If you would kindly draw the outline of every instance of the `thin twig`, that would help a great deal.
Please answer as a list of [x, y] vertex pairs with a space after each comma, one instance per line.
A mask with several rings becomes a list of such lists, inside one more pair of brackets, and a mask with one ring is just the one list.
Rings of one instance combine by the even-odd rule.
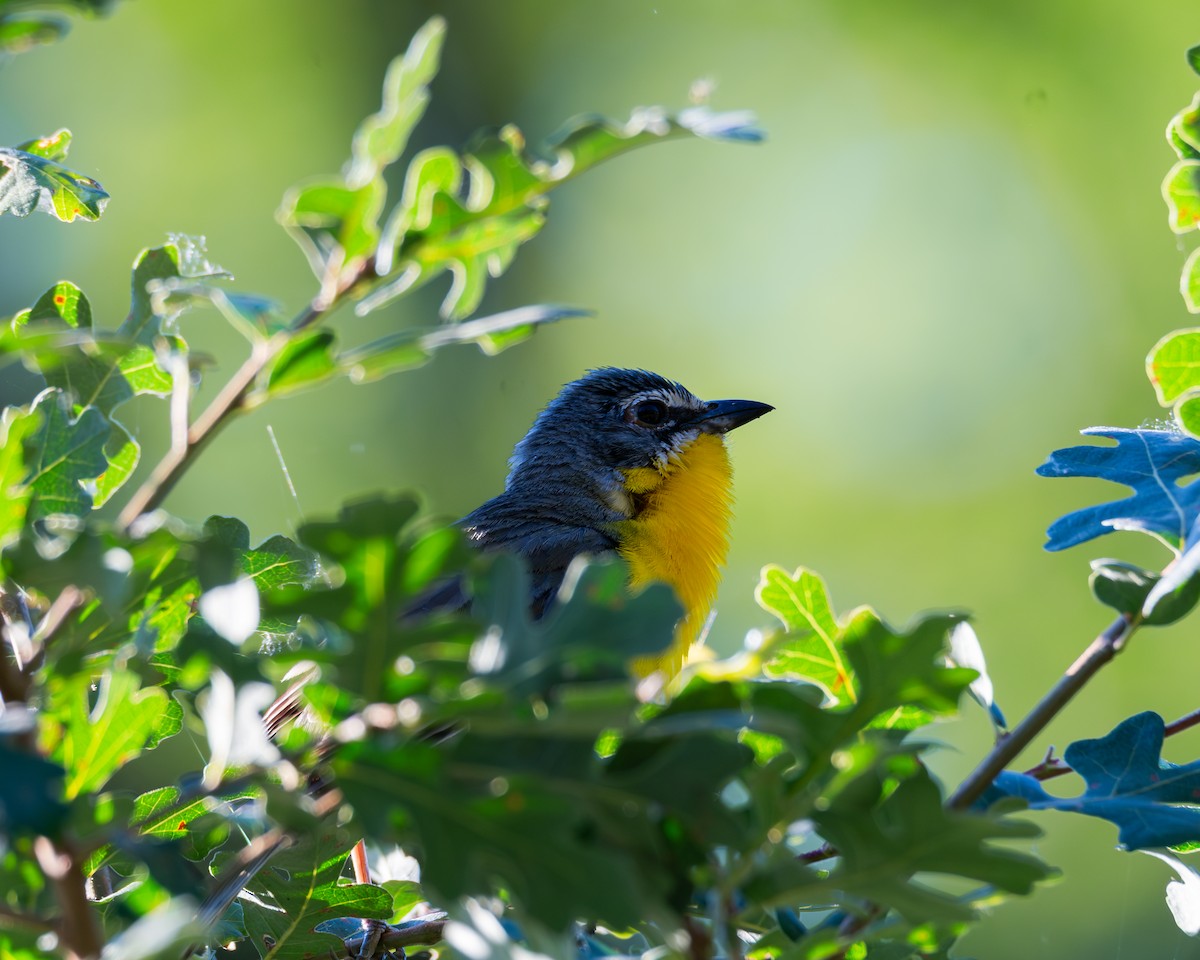
[[1129, 617], [1122, 614], [1097, 637], [1026, 717], [1000, 742], [962, 783], [946, 802], [946, 808], [960, 810], [967, 808], [985, 791], [995, 778], [1050, 722], [1094, 675], [1121, 650], [1137, 624]]
[[42, 932], [49, 932], [55, 929], [53, 923], [40, 917], [15, 910], [0, 904], [0, 929], [7, 929], [22, 928]]
[[363, 884], [368, 884], [372, 883], [364, 840], [359, 838], [352, 850], [350, 856], [356, 883]]
[[[1054, 756], [1052, 748], [1043, 760], [1035, 766], [1024, 771], [1024, 774], [1040, 781], [1044, 781], [1066, 775], [1075, 771], [1063, 759]], [[1200, 709], [1197, 709], [1164, 726], [1164, 737], [1169, 737], [1185, 731], [1200, 724]]]

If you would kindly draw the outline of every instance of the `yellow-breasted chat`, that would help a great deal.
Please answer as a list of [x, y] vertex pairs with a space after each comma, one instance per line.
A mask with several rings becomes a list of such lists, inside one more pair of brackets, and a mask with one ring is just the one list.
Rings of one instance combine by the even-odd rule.
[[732, 500], [732, 472], [724, 434], [774, 409], [768, 404], [747, 400], [703, 401], [678, 383], [644, 370], [601, 368], [569, 384], [545, 407], [513, 452], [504, 491], [459, 521], [473, 544], [484, 550], [507, 550], [524, 558], [533, 580], [530, 599], [533, 616], [541, 616], [555, 596], [570, 562], [578, 555], [618, 554], [627, 564], [632, 588], [659, 581], [672, 587], [685, 610], [672, 645], [661, 657], [637, 660], [632, 667], [641, 676], [659, 668], [669, 676], [678, 672], [710, 613], [727, 553]]
[[[472, 544], [483, 551], [504, 550], [523, 557], [531, 576], [530, 609], [539, 618], [552, 604], [570, 563], [579, 555], [619, 555], [628, 566], [630, 585], [636, 589], [657, 581], [672, 587], [684, 609], [671, 646], [663, 655], [635, 660], [631, 668], [642, 676], [661, 669], [668, 678], [678, 673], [711, 612], [727, 552], [732, 500], [732, 470], [723, 435], [774, 409], [768, 404], [747, 400], [703, 401], [678, 383], [644, 370], [602, 368], [566, 385], [539, 415], [513, 452], [504, 491], [458, 521]], [[263, 716], [270, 734], [303, 711], [300, 691], [312, 674], [311, 665], [301, 665], [289, 674], [290, 685]], [[428, 593], [403, 613], [407, 617], [468, 604], [461, 578]]]

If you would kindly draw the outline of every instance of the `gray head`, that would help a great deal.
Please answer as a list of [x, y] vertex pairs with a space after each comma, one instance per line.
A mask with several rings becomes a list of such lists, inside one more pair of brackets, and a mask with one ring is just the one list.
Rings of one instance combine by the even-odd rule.
[[517, 444], [510, 462], [509, 486], [532, 472], [571, 466], [591, 475], [640, 467], [662, 467], [701, 433], [722, 434], [769, 412], [774, 407], [754, 401], [740, 400], [702, 401], [680, 384], [645, 370], [602, 368], [564, 386], [558, 395], [546, 406], [524, 438]]

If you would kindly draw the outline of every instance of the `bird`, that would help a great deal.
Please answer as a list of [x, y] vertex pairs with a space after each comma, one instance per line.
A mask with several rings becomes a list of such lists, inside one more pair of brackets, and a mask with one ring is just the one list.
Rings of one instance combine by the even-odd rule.
[[[505, 551], [523, 558], [530, 575], [529, 610], [535, 620], [550, 611], [569, 566], [577, 556], [620, 557], [628, 567], [628, 584], [634, 592], [654, 582], [672, 587], [684, 610], [670, 647], [658, 656], [634, 658], [629, 669], [638, 678], [660, 671], [667, 681], [678, 674], [709, 617], [728, 550], [732, 502], [732, 468], [724, 437], [729, 432], [775, 409], [769, 404], [750, 400], [703, 401], [678, 382], [645, 370], [604, 367], [566, 384], [541, 412], [512, 453], [503, 491], [456, 522], [471, 545], [483, 552]], [[434, 587], [401, 610], [400, 622], [412, 622], [435, 612], [468, 608], [471, 601], [461, 575]], [[262, 717], [270, 736], [303, 713], [302, 687], [315, 675], [315, 666], [305, 661], [284, 678], [290, 685]]]
[[775, 409], [771, 405], [753, 400], [702, 400], [678, 382], [645, 370], [603, 367], [565, 385], [545, 407], [513, 451], [503, 491], [458, 521], [471, 544], [484, 552], [507, 551], [522, 557], [531, 575], [530, 611], [538, 619], [550, 609], [570, 563], [579, 555], [620, 557], [627, 565], [629, 587], [635, 591], [653, 582], [672, 587], [684, 610], [671, 647], [660, 656], [635, 659], [630, 670], [639, 677], [661, 670], [668, 679], [678, 673], [709, 617], [728, 550], [732, 502], [732, 471], [725, 434]]

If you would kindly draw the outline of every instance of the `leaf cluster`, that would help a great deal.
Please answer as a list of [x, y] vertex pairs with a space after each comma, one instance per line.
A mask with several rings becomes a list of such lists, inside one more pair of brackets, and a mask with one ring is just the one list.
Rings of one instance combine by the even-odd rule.
[[[753, 142], [761, 137], [747, 114], [640, 109], [624, 124], [584, 117], [534, 154], [514, 127], [482, 132], [464, 148], [409, 149], [436, 76], [446, 25], [434, 17], [387, 71], [380, 110], [360, 124], [343, 171], [289, 190], [278, 217], [311, 264], [318, 292], [288, 321], [271, 298], [233, 291], [199, 240], [176, 236], [134, 259], [129, 312], [119, 323], [98, 323], [86, 294], [62, 280], [0, 328], [0, 361], [21, 362], [47, 383], [30, 405], [5, 409], [0, 426], [0, 765], [0, 956], [166, 956], [232, 943], [264, 957], [371, 956], [425, 944], [465, 957], [620, 955], [775, 958], [944, 956], [983, 906], [1030, 891], [1052, 871], [1018, 844], [1038, 833], [1015, 809], [1075, 811], [1114, 822], [1126, 847], [1197, 844], [1196, 765], [1162, 762], [1163, 720], [1144, 712], [1027, 774], [998, 773], [1071, 695], [1070, 682], [997, 744], [976, 787], [946, 799], [928, 764], [933, 724], [953, 715], [968, 689], [998, 719], [981, 651], [960, 614], [928, 613], [900, 630], [866, 607], [838, 615], [817, 573], [764, 567], [756, 598], [777, 624], [753, 633], [736, 656], [694, 663], [680, 677], [633, 680], [628, 665], [670, 645], [681, 607], [665, 585], [631, 594], [620, 563], [578, 559], [546, 617], [530, 619], [528, 572], [512, 557], [474, 555], [458, 531], [429, 521], [413, 496], [374, 495], [254, 545], [247, 523], [227, 516], [191, 526], [157, 508], [227, 421], [276, 397], [344, 376], [361, 383], [415, 367], [445, 345], [472, 341], [492, 353], [525, 338], [537, 325], [581, 312], [545, 304], [474, 319], [487, 285], [544, 226], [551, 191], [612, 156], [675, 136]], [[1152, 534], [1176, 557], [1162, 573], [1107, 559], [1093, 563], [1092, 590], [1121, 616], [1102, 653], [1110, 658], [1135, 627], [1178, 620], [1200, 599], [1200, 441], [1187, 432], [1200, 378], [1195, 330], [1163, 341], [1149, 359], [1152, 380], [1183, 429], [1087, 430], [1116, 444], [1056, 450], [1039, 473], [1109, 479], [1133, 489], [1125, 499], [1072, 512], [1050, 526], [1048, 549], [1064, 549], [1121, 528]], [[0, 213], [49, 212], [65, 221], [100, 218], [107, 196], [97, 183], [62, 167], [71, 135], [65, 131], [0, 151]], [[345, 347], [326, 320], [345, 304], [362, 314], [449, 274], [441, 321]], [[206, 365], [187, 347], [188, 312], [215, 311], [247, 337], [249, 355], [203, 412], [189, 409]], [[142, 447], [118, 417], [135, 395], [168, 400], [172, 443], [112, 523], [103, 512], [136, 473]], [[1173, 223], [1192, 229], [1190, 186], [1200, 162], [1192, 105], [1167, 131], [1181, 162], [1168, 178]], [[1086, 779], [1084, 794], [1055, 799], [1040, 781], [1070, 769]], [[368, 877], [346, 857], [360, 836], [381, 856]], [[12, 1], [0, 4], [0, 47], [12, 22]], [[472, 596], [470, 610], [429, 601]]]

